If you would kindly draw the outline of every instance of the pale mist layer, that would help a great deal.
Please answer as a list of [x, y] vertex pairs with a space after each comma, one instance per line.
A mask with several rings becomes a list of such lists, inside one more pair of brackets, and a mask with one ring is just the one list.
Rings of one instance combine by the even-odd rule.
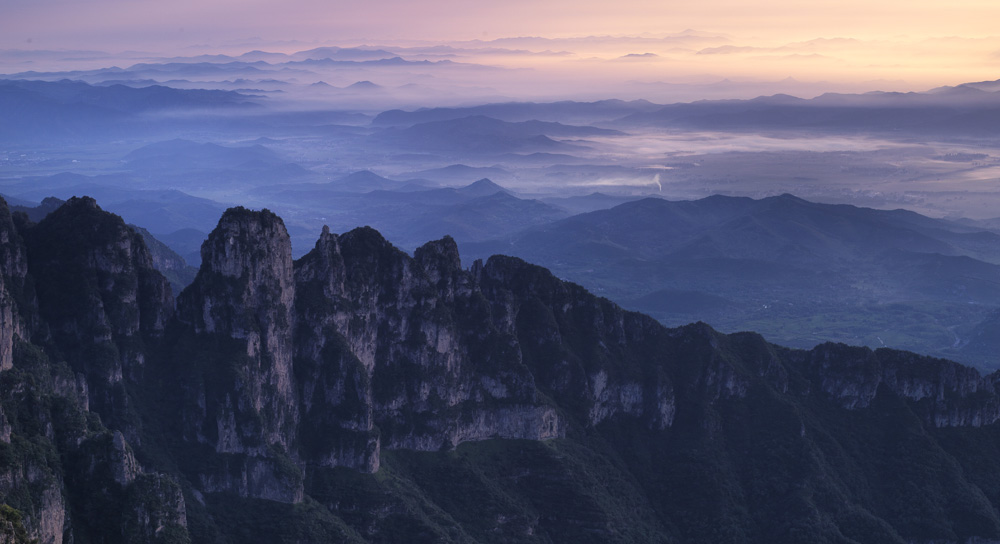
[[[405, 250], [448, 234], [458, 241], [465, 262], [497, 252], [520, 256], [672, 326], [701, 319], [723, 330], [757, 330], [779, 343], [807, 347], [826, 340], [918, 350], [992, 368], [1000, 362], [980, 341], [1000, 301], [1000, 258], [998, 160], [1000, 85], [988, 81], [904, 93], [819, 93], [857, 89], [858, 84], [710, 80], [680, 68], [693, 59], [736, 58], [794, 50], [858, 46], [854, 43], [826, 42], [747, 49], [724, 37], [692, 33], [659, 39], [517, 40], [455, 44], [319, 48], [268, 52], [257, 50], [169, 58], [148, 54], [6, 52], [9, 75], [0, 84], [0, 194], [38, 221], [62, 199], [84, 194], [146, 231], [194, 265], [200, 245], [227, 206], [269, 207], [285, 219], [297, 256], [310, 250], [324, 224], [337, 233], [369, 224]], [[930, 217], [890, 213], [831, 204], [910, 210]], [[174, 265], [177, 290], [191, 277], [183, 263]], [[591, 59], [588, 46], [615, 55]], [[864, 91], [895, 89], [871, 83]]]

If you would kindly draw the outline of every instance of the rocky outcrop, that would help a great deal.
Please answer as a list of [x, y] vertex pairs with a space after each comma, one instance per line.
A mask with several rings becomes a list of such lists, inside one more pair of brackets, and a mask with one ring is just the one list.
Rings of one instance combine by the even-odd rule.
[[11, 368], [15, 338], [28, 338], [29, 334], [22, 314], [33, 301], [33, 293], [25, 283], [27, 272], [27, 256], [23, 241], [5, 201], [0, 198], [0, 371]]
[[[377, 470], [379, 448], [403, 448], [435, 451], [464, 441], [498, 437], [539, 439], [560, 436], [562, 431], [556, 411], [539, 400], [530, 371], [520, 364], [516, 338], [491, 326], [487, 308], [474, 288], [472, 276], [461, 269], [455, 242], [449, 238], [420, 247], [412, 258], [393, 247], [375, 231], [365, 227], [339, 237], [324, 230], [314, 250], [296, 264], [296, 279], [300, 299], [296, 346], [297, 373], [304, 379], [302, 396], [307, 425], [318, 426], [320, 421], [334, 422], [339, 438], [305, 441], [323, 466], [344, 465], [366, 470]], [[476, 322], [468, 318], [468, 313], [478, 313]]]
[[184, 543], [189, 542], [186, 508], [182, 491], [179, 485], [168, 477], [158, 474], [141, 474], [134, 481], [127, 492], [122, 513], [121, 529], [124, 542], [171, 542]]
[[[314, 250], [296, 263], [295, 272], [297, 317], [295, 335], [295, 373], [299, 383], [303, 429], [301, 433], [303, 448], [309, 458], [323, 467], [344, 466], [370, 472], [378, 471], [380, 446], [379, 435], [374, 425], [374, 403], [371, 377], [374, 364], [374, 350], [369, 338], [352, 346], [340, 332], [350, 326], [351, 317], [337, 311], [348, 304], [345, 294], [346, 270], [338, 238], [324, 228]], [[359, 354], [367, 359], [367, 364], [361, 361]]]
[[233, 490], [243, 495], [296, 501], [301, 498], [301, 476], [280, 471], [281, 465], [291, 463], [298, 422], [298, 401], [293, 379], [292, 357], [295, 290], [290, 241], [282, 220], [267, 210], [256, 212], [237, 207], [226, 212], [203, 246], [201, 268], [193, 284], [178, 298], [178, 315], [196, 342], [209, 343], [218, 349], [204, 351], [205, 364], [186, 369], [202, 379], [189, 389], [183, 436], [189, 441], [208, 444], [218, 454], [228, 454], [223, 470], [202, 475], [203, 482], [214, 490]]
[[68, 486], [74, 513], [85, 518], [78, 521], [72, 535], [88, 541], [157, 542], [188, 542], [186, 505], [180, 487], [173, 478], [163, 474], [145, 471], [139, 466], [132, 448], [118, 430], [96, 433], [82, 441], [78, 449], [70, 453], [68, 468], [73, 469]]
[[661, 369], [670, 363], [669, 354], [659, 345], [667, 340], [664, 330], [648, 317], [624, 310], [607, 300], [595, 297], [579, 286], [557, 279], [548, 271], [515, 258], [494, 255], [485, 265], [473, 264], [472, 271], [476, 287], [490, 303], [491, 319], [498, 329], [510, 331], [516, 338], [523, 365], [528, 368], [539, 389], [562, 406], [578, 406], [577, 416], [591, 426], [620, 417], [638, 418], [651, 428], [666, 429], [673, 423], [676, 396], [671, 375]]
[[5, 502], [14, 502], [19, 508], [30, 537], [37, 540], [40, 544], [57, 544], [63, 542], [63, 534], [66, 527], [68, 506], [63, 495], [63, 481], [49, 466], [34, 459], [22, 459], [21, 463], [0, 473], [0, 496], [9, 497], [16, 494], [27, 495], [28, 500], [16, 501], [5, 500]]
[[[43, 287], [38, 294], [42, 312], [56, 340], [70, 345], [87, 340], [98, 341], [130, 337], [142, 333], [153, 335], [161, 334], [173, 310], [173, 300], [164, 277], [153, 268], [151, 255], [139, 235], [123, 223], [120, 217], [102, 211], [93, 199], [74, 197], [31, 229], [29, 237], [30, 270], [37, 283]], [[82, 315], [74, 314], [73, 310], [83, 310]]]
[[810, 354], [810, 365], [817, 378], [819, 389], [837, 399], [847, 409], [861, 409], [869, 407], [881, 388], [914, 402], [929, 423], [936, 427], [978, 427], [1000, 421], [999, 373], [984, 377], [974, 369], [949, 361], [885, 349], [876, 350], [833, 344], [825, 344], [816, 347]]
[[140, 236], [124, 224], [120, 217], [102, 211], [92, 198], [72, 198], [26, 233], [29, 262], [28, 268], [36, 286], [39, 314], [46, 327], [37, 334], [51, 339], [73, 369], [85, 376], [90, 394], [90, 407], [110, 421], [127, 419], [129, 408], [122, 380], [141, 381], [146, 355], [145, 341], [161, 336], [173, 310], [173, 300], [168, 283], [153, 267], [150, 255]]

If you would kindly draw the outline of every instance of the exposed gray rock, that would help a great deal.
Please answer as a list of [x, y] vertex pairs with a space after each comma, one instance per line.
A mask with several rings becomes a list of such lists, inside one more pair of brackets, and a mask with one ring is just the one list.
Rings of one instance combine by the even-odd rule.
[[0, 371], [8, 369], [12, 367], [13, 347], [16, 337], [28, 338], [27, 329], [21, 315], [21, 311], [16, 299], [19, 294], [26, 301], [32, 294], [25, 291], [25, 278], [27, 274], [27, 257], [23, 242], [16, 228], [12, 217], [5, 201], [0, 198]]
[[826, 344], [816, 347], [811, 354], [810, 364], [818, 376], [820, 389], [838, 400], [847, 409], [862, 409], [869, 406], [881, 387], [901, 397], [911, 400], [924, 412], [928, 422], [937, 427], [971, 426], [978, 427], [1000, 421], [1000, 399], [997, 386], [1000, 374], [983, 377], [974, 369], [946, 360], [923, 357], [908, 353], [881, 349], [875, 351], [841, 345]]
[[140, 471], [138, 464], [130, 447], [128, 446], [122, 433], [114, 430], [112, 438], [112, 448], [109, 461], [111, 465], [113, 477], [116, 482], [124, 488], [133, 482]]
[[185, 503], [181, 489], [171, 478], [160, 474], [142, 474], [137, 477], [128, 490], [123, 516], [122, 532], [126, 542], [147, 542], [168, 541], [183, 542], [187, 540], [187, 516]]
[[238, 207], [226, 212], [202, 247], [202, 265], [195, 282], [178, 297], [178, 314], [199, 337], [211, 337], [229, 347], [216, 352], [207, 367], [191, 369], [207, 377], [197, 388], [188, 392], [198, 411], [186, 413], [186, 420], [193, 424], [185, 431], [188, 440], [208, 443], [218, 454], [228, 454], [227, 463], [237, 463], [220, 473], [202, 475], [207, 487], [214, 489], [228, 489], [246, 496], [294, 501], [301, 499], [301, 475], [291, 478], [277, 473], [280, 465], [290, 462], [298, 423], [298, 400], [293, 381], [292, 359], [295, 291], [290, 240], [281, 219], [266, 210], [257, 213]]

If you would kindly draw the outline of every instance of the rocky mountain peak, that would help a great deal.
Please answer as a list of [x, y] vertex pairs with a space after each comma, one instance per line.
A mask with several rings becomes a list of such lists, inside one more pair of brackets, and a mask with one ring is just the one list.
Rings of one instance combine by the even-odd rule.
[[[43, 280], [45, 287], [39, 291], [41, 308], [54, 332], [72, 335], [87, 330], [109, 341], [112, 336], [128, 336], [141, 331], [152, 334], [162, 330], [173, 309], [172, 295], [161, 274], [154, 269], [150, 253], [141, 236], [125, 224], [119, 216], [103, 211], [92, 197], [73, 197], [27, 232], [32, 275]], [[86, 297], [98, 313], [89, 320], [72, 319], [66, 307], [67, 301]], [[112, 294], [133, 293], [130, 297], [112, 296]], [[56, 266], [69, 261], [70, 266]]]
[[202, 262], [207, 264], [207, 272], [235, 278], [246, 276], [249, 282], [256, 283], [271, 278], [283, 282], [283, 287], [290, 285], [292, 265], [290, 240], [282, 219], [266, 209], [257, 212], [237, 206], [226, 211], [202, 248]]
[[462, 272], [461, 262], [456, 241], [448, 235], [440, 240], [429, 242], [415, 250], [414, 259], [431, 281], [437, 285], [441, 291], [447, 292], [454, 288], [455, 283]]
[[123, 380], [139, 381], [144, 370], [146, 357], [146, 343], [160, 337], [173, 313], [174, 303], [168, 282], [153, 266], [151, 255], [141, 236], [125, 224], [119, 216], [103, 211], [92, 197], [74, 197], [24, 232], [28, 258], [28, 271], [36, 286], [38, 323], [30, 336], [52, 340], [76, 372], [81, 373], [86, 379], [92, 408], [110, 421], [128, 417], [129, 403], [124, 391]]
[[189, 403], [185, 416], [193, 424], [183, 433], [186, 440], [211, 446], [225, 460], [227, 471], [208, 466], [199, 476], [207, 489], [231, 491], [242, 495], [291, 502], [301, 498], [301, 480], [295, 471], [282, 471], [295, 437], [299, 410], [292, 369], [295, 292], [290, 240], [282, 220], [268, 210], [253, 211], [240, 207], [227, 210], [202, 246], [202, 265], [195, 280], [178, 298], [178, 316], [191, 327], [186, 333], [192, 343], [209, 341], [218, 348], [208, 353], [205, 364], [188, 369], [202, 378], [185, 392]]

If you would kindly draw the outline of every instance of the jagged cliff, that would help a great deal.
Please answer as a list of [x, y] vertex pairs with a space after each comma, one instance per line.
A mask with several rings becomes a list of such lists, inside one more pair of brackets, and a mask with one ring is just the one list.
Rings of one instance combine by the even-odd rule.
[[[183, 365], [179, 370], [192, 384], [177, 384], [189, 401], [180, 408], [183, 440], [207, 445], [226, 462], [222, 471], [208, 469], [198, 476], [205, 492], [225, 491], [294, 503], [302, 499], [301, 481], [290, 458], [299, 418], [296, 388], [293, 382], [292, 356], [294, 312], [294, 288], [290, 241], [281, 219], [272, 214], [239, 208], [227, 211], [202, 248], [202, 266], [194, 282], [179, 296], [178, 307], [181, 335], [188, 336], [186, 345], [193, 346], [187, 353], [197, 365]], [[200, 345], [217, 345], [216, 350], [199, 350]]]
[[[174, 310], [167, 282], [153, 267], [142, 239], [118, 218], [100, 210], [92, 199], [75, 197], [36, 225], [23, 215], [11, 217], [5, 203], [0, 204], [0, 239], [3, 243], [3, 319], [1, 337], [6, 357], [0, 382], [0, 403], [3, 407], [0, 480], [0, 493], [8, 504], [19, 510], [29, 535], [40, 542], [118, 541], [130, 534], [175, 534], [187, 540], [180, 487], [168, 476], [138, 466], [123, 432], [137, 440], [141, 425], [127, 389], [141, 382], [149, 348], [156, 343]], [[165, 514], [156, 504], [166, 500], [174, 506]], [[147, 513], [136, 519], [128, 508]], [[160, 491], [152, 494], [144, 489], [152, 485]], [[148, 527], [152, 518], [158, 528]]]
[[[379, 447], [434, 451], [452, 448], [460, 442], [490, 438], [546, 439], [563, 434], [555, 407], [540, 399], [530, 370], [521, 359], [514, 330], [491, 319], [491, 309], [478, 288], [478, 278], [462, 270], [454, 241], [449, 238], [420, 247], [413, 259], [391, 245], [375, 231], [365, 227], [339, 237], [324, 230], [315, 248], [296, 264], [296, 284], [300, 286], [297, 355], [298, 374], [304, 379], [304, 411], [318, 420], [311, 422], [319, 432], [325, 421], [339, 422], [349, 443], [315, 444], [321, 463], [330, 466], [345, 465], [370, 471], [377, 469]], [[341, 457], [335, 453], [343, 449], [355, 453]], [[380, 431], [377, 436], [371, 433], [376, 424]]]
[[723, 335], [701, 323], [670, 330], [520, 260], [499, 255], [464, 268], [451, 238], [428, 243], [408, 256], [368, 227], [337, 235], [324, 229], [312, 251], [294, 263], [285, 224], [271, 212], [230, 209], [204, 244], [199, 274], [175, 301], [140, 235], [87, 198], [71, 200], [37, 224], [0, 206], [0, 496], [13, 510], [1, 512], [0, 534], [23, 532], [43, 542], [390, 542], [964, 542], [971, 538], [1000, 539], [1000, 400], [997, 379], [956, 364], [901, 352], [826, 344], [809, 351], [782, 349], [751, 333]]

